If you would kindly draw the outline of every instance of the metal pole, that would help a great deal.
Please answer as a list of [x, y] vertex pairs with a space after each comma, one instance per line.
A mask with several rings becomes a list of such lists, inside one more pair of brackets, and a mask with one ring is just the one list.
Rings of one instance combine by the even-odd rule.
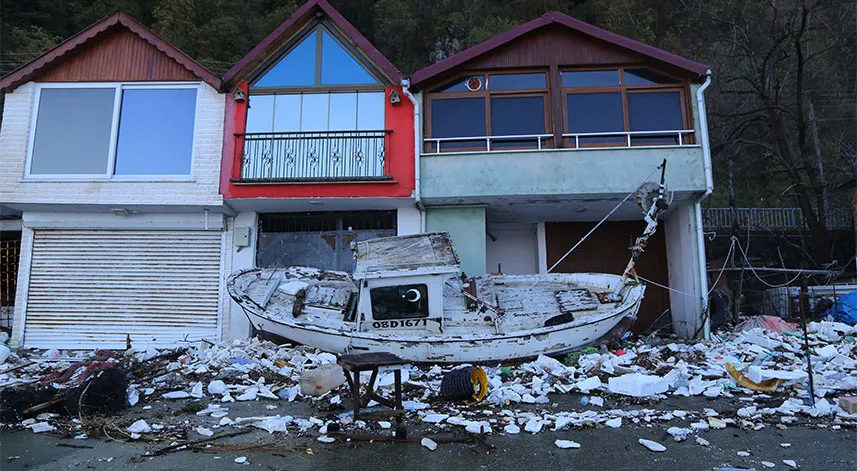
[[808, 335], [806, 317], [806, 313], [808, 309], [808, 302], [807, 297], [808, 283], [806, 278], [802, 278], [800, 286], [800, 309], [801, 319], [804, 336], [804, 351], [807, 363], [807, 368], [809, 383], [810, 405], [814, 407], [814, 384], [810, 349], [808, 341]]

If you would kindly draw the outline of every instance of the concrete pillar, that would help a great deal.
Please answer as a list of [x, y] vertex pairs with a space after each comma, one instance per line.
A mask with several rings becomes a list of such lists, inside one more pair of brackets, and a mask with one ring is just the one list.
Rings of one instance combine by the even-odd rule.
[[536, 223], [537, 252], [538, 273], [542, 274], [547, 273], [548, 266], [547, 265], [546, 231], [544, 221]]
[[[228, 238], [226, 251], [232, 258], [231, 268], [232, 272], [244, 269], [256, 267], [255, 259], [258, 237], [258, 215], [254, 212], [240, 212], [234, 217], [232, 235]], [[250, 337], [250, 323], [240, 306], [229, 298], [229, 302], [228, 328], [225, 337], [232, 339]], [[236, 246], [236, 234], [240, 234], [245, 229], [249, 227], [249, 246]]]
[[670, 303], [673, 332], [684, 338], [692, 338], [702, 325], [702, 316], [704, 305], [707, 301], [707, 281], [704, 277], [705, 269], [704, 250], [700, 250], [702, 242], [698, 214], [699, 208], [697, 204], [690, 202], [677, 203], [676, 208], [663, 223], [666, 239], [669, 280], [669, 285], [674, 291], [670, 293]]
[[471, 276], [486, 274], [486, 212], [484, 207], [444, 207], [442, 208], [427, 208], [426, 223], [427, 232], [438, 232], [442, 231], [449, 232], [461, 262], [461, 270]]
[[414, 205], [409, 205], [397, 210], [397, 235], [411, 235], [420, 233], [421, 214], [418, 208]]

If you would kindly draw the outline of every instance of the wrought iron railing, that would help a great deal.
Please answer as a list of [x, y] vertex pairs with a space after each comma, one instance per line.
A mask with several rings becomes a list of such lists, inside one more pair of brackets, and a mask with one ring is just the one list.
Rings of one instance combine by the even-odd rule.
[[[794, 229], [805, 225], [803, 214], [800, 208], [733, 208], [708, 208], [703, 211], [704, 229], [722, 229], [731, 228], [735, 224], [744, 229], [772, 230]], [[850, 208], [835, 208], [828, 210], [826, 216], [827, 229], [848, 229], [852, 227], [852, 214]]]
[[236, 133], [237, 147], [242, 150], [240, 156], [241, 176], [232, 180], [239, 182], [257, 182], [383, 180], [392, 178], [388, 175], [386, 152], [392, 130], [386, 130], [370, 131], [279, 132], [269, 133]]

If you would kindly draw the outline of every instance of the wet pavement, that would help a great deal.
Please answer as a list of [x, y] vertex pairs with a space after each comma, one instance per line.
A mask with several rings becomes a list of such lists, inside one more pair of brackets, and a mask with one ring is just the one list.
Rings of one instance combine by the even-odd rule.
[[[776, 469], [792, 469], [782, 460], [794, 460], [801, 470], [857, 470], [857, 430], [845, 428], [833, 429], [831, 418], [802, 420], [796, 425], [779, 428], [770, 424], [758, 431], [750, 431], [731, 426], [721, 430], [703, 430], [678, 443], [665, 431], [672, 426], [686, 427], [692, 419], [634, 424], [627, 420], [620, 428], [603, 427], [529, 433], [510, 435], [499, 432], [487, 435], [478, 444], [442, 443], [433, 452], [416, 443], [364, 442], [338, 440], [329, 444], [318, 442], [318, 432], [269, 433], [256, 428], [244, 435], [212, 441], [212, 447], [201, 451], [182, 450], [159, 456], [145, 455], [153, 450], [170, 445], [169, 441], [124, 443], [103, 439], [71, 440], [24, 430], [0, 432], [0, 466], [4, 471], [27, 470], [101, 469], [178, 470], [221, 469], [301, 470], [322, 469], [520, 469], [631, 470], [711, 470], [722, 467], [766, 469], [762, 461], [773, 463]], [[196, 424], [211, 423], [210, 418], [179, 412], [189, 401], [156, 401], [150, 410], [132, 409], [114, 420], [125, 424], [142, 416], [152, 423]], [[282, 400], [230, 404], [232, 417], [275, 414], [322, 417], [327, 413], [316, 408], [324, 403], [289, 402]], [[691, 412], [709, 408], [726, 413], [744, 405], [739, 399], [671, 398], [660, 402], [634, 406], [624, 405], [623, 409], [687, 410]], [[581, 406], [579, 394], [551, 395], [552, 404], [542, 406], [519, 406], [543, 410], [588, 410], [593, 406]], [[438, 428], [415, 422], [414, 413], [408, 422], [411, 438], [438, 432]], [[658, 441], [668, 447], [666, 452], [654, 453], [637, 443], [640, 438]], [[558, 449], [554, 443], [558, 439], [576, 441], [582, 446], [578, 449]], [[368, 422], [367, 432], [390, 436], [391, 430], [380, 430], [375, 422]], [[458, 427], [446, 427], [445, 433], [463, 437], [469, 436]], [[84, 449], [61, 447], [59, 443], [93, 447]], [[704, 438], [711, 446], [702, 446], [695, 441], [696, 436]], [[187, 437], [192, 440], [205, 438], [191, 431]], [[243, 455], [249, 464], [238, 464], [233, 461]], [[608, 398], [604, 408], [620, 406]], [[218, 434], [235, 430], [225, 427], [214, 431]], [[223, 450], [224, 446], [248, 449]], [[114, 438], [129, 440], [113, 432]], [[749, 456], [739, 456], [737, 452], [749, 452]]]

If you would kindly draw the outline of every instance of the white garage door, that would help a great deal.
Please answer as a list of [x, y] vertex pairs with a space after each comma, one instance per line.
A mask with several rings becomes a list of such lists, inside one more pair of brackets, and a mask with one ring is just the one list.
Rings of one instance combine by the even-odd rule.
[[23, 343], [26, 347], [49, 348], [123, 348], [129, 335], [134, 347], [168, 345], [178, 340], [218, 339], [218, 314], [222, 233], [215, 231], [133, 231], [111, 230], [37, 230], [34, 234], [28, 289]]

